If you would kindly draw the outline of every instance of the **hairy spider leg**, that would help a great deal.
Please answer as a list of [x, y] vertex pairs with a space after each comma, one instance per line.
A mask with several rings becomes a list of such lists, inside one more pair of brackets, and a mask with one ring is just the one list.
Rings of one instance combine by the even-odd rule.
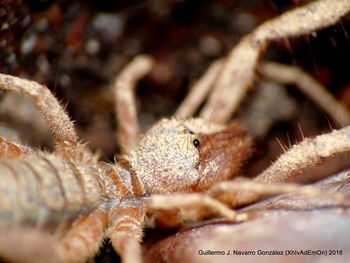
[[69, 118], [69, 117], [57, 100], [46, 86], [41, 85], [36, 82], [15, 77], [4, 74], [0, 74], [0, 89], [25, 94], [31, 98], [35, 106], [44, 117], [53, 135], [53, 139], [55, 144], [55, 151], [65, 159], [75, 161], [78, 163], [88, 164], [96, 162], [96, 157], [83, 145], [79, 143], [74, 127], [73, 123]]
[[145, 55], [141, 55], [136, 57], [120, 72], [116, 78], [114, 85], [115, 109], [116, 118], [118, 123], [118, 127], [116, 135], [117, 140], [124, 152], [134, 149], [137, 145], [139, 140], [140, 130], [138, 123], [135, 96], [134, 94], [136, 82], [151, 71], [153, 64], [153, 60], [149, 57]]
[[142, 253], [140, 244], [142, 240], [143, 232], [143, 225], [145, 214], [145, 210], [142, 202], [131, 203], [125, 202], [125, 204], [111, 209], [109, 216], [109, 227], [107, 231], [107, 235], [111, 240], [112, 244], [114, 248], [118, 253], [121, 257], [123, 263], [141, 263]]

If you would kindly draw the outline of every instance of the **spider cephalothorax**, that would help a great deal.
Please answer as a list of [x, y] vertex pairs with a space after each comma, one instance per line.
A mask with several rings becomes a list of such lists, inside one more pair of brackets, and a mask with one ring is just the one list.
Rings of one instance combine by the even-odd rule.
[[214, 183], [225, 180], [237, 174], [243, 160], [247, 158], [250, 154], [250, 148], [251, 140], [245, 137], [242, 128], [235, 124], [228, 127], [207, 122], [201, 119], [192, 119], [184, 121], [179, 121], [175, 119], [163, 119], [150, 129], [140, 141], [139, 146], [127, 156], [123, 157], [129, 160], [130, 164], [134, 169], [141, 182], [144, 184], [144, 193], [148, 194], [153, 193], [188, 192], [201, 191], [207, 188]]

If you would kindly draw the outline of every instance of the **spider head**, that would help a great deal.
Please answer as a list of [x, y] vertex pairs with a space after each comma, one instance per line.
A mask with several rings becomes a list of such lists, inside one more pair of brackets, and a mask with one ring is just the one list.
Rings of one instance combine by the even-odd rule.
[[131, 165], [142, 182], [147, 193], [191, 192], [204, 190], [210, 187], [213, 183], [227, 179], [237, 174], [242, 162], [250, 156], [251, 148], [251, 140], [244, 137], [243, 129], [237, 125], [225, 126], [210, 124], [201, 119], [192, 119], [184, 121], [180, 121], [173, 119], [163, 119], [150, 129], [141, 140], [137, 149], [130, 154]]
[[200, 178], [195, 186], [194, 191], [203, 191], [209, 188], [214, 184], [218, 182], [230, 179], [238, 175], [242, 165], [252, 154], [252, 139], [246, 135], [243, 126], [236, 122], [223, 127], [218, 131], [207, 133], [203, 132], [198, 134], [198, 137], [201, 142], [201, 146], [199, 147], [200, 163], [199, 167], [198, 167]]

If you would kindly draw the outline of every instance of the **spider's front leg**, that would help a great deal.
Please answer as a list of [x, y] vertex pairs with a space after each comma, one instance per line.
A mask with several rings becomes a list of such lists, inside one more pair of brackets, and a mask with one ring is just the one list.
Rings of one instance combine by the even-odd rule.
[[152, 195], [145, 201], [147, 206], [147, 212], [155, 217], [155, 221], [163, 226], [170, 228], [180, 227], [185, 222], [192, 222], [209, 218], [210, 217], [217, 216], [222, 217], [228, 220], [237, 222], [245, 219], [245, 214], [238, 214], [227, 206], [220, 202], [203, 193], [177, 193], [179, 194], [163, 195]]
[[115, 110], [117, 121], [118, 121], [117, 140], [119, 144], [124, 151], [128, 151], [136, 148], [140, 135], [140, 128], [137, 120], [136, 103], [134, 92], [136, 82], [150, 72], [154, 63], [150, 57], [144, 55], [140, 55], [135, 58], [120, 72], [115, 81], [114, 87], [115, 103]]
[[[320, 180], [342, 168], [350, 166], [348, 156], [350, 149], [350, 141], [349, 139], [350, 127], [346, 127], [339, 130], [333, 130], [331, 133], [320, 135], [312, 139], [307, 139], [296, 145], [286, 152], [272, 165], [258, 176], [252, 180], [236, 180], [228, 182], [223, 182], [212, 187], [208, 192], [210, 196], [223, 202], [232, 207], [247, 205], [262, 199], [264, 197], [287, 192], [296, 192], [305, 194], [320, 195], [319, 191], [299, 186], [291, 183], [296, 183], [304, 181], [307, 179]], [[346, 198], [333, 195], [334, 204], [338, 205], [345, 204]], [[319, 167], [329, 166], [326, 172], [320, 173]], [[333, 168], [329, 164], [335, 162], [339, 165]]]

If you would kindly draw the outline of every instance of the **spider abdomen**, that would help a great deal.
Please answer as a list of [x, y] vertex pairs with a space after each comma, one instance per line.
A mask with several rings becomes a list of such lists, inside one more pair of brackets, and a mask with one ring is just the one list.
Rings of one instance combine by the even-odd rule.
[[93, 167], [89, 167], [79, 166], [73, 163], [62, 160], [54, 155], [41, 153], [43, 154], [26, 156], [16, 159], [0, 159], [0, 227], [21, 225], [22, 226], [33, 226], [53, 230], [62, 223], [75, 218], [80, 214], [84, 214], [89, 212], [98, 205], [104, 192], [104, 188], [103, 183], [97, 175], [98, 170]]

